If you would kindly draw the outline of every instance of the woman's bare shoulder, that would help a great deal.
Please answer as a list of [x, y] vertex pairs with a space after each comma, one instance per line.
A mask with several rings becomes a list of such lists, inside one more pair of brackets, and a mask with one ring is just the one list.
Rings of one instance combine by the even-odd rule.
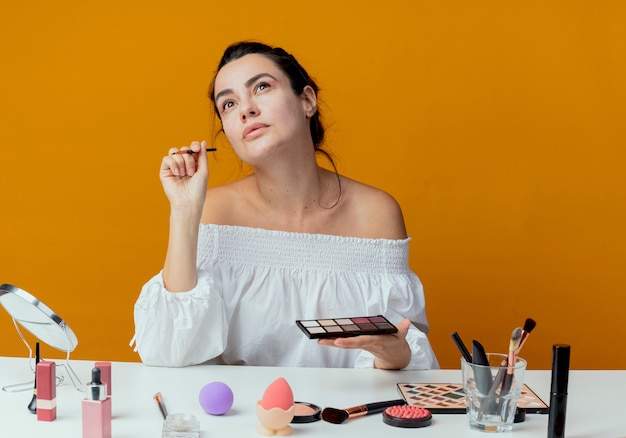
[[245, 198], [241, 196], [245, 189], [247, 183], [246, 178], [228, 184], [207, 188], [201, 223], [224, 224], [230, 224], [232, 216], [239, 210], [240, 212], [242, 208], [241, 204]]
[[346, 210], [346, 216], [353, 225], [358, 229], [358, 233], [364, 237], [376, 238], [403, 239], [407, 237], [405, 225], [401, 207], [394, 197], [383, 190], [342, 176], [343, 206]]

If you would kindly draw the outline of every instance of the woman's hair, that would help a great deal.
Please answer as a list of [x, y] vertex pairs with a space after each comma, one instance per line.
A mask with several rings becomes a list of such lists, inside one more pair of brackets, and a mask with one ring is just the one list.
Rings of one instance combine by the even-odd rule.
[[[317, 85], [305, 70], [293, 56], [280, 47], [272, 47], [263, 43], [244, 41], [232, 44], [225, 50], [219, 63], [214, 77], [211, 83], [209, 91], [209, 96], [213, 104], [216, 114], [219, 114], [214, 97], [215, 89], [215, 78], [222, 67], [231, 62], [239, 59], [248, 54], [259, 54], [265, 56], [284, 72], [289, 79], [292, 90], [298, 97], [302, 94], [306, 86], [310, 86], [314, 90], [317, 95], [319, 89]], [[319, 107], [316, 112], [310, 119], [310, 131], [315, 149], [330, 158], [326, 152], [320, 148], [324, 138], [324, 128], [321, 122]]]

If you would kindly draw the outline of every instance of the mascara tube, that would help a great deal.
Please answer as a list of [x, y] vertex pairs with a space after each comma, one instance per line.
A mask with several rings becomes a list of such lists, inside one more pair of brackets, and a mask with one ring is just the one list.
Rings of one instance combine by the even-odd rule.
[[563, 344], [553, 345], [550, 399], [548, 426], [547, 438], [563, 438], [565, 429], [568, 388], [569, 367], [570, 361], [570, 346]]

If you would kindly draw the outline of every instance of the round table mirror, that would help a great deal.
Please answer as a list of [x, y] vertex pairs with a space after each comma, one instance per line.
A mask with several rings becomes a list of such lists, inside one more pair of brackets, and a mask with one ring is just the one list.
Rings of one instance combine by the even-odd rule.
[[78, 341], [75, 335], [68, 325], [55, 313], [43, 303], [27, 292], [17, 287], [7, 284], [0, 285], [0, 303], [17, 323], [35, 336], [41, 341], [57, 349], [68, 353], [72, 351], [76, 348]]

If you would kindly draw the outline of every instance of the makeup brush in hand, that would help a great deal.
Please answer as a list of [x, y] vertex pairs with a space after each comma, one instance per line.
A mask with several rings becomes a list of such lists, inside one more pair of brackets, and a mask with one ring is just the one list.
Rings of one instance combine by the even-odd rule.
[[336, 424], [340, 424], [349, 418], [353, 418], [382, 412], [388, 407], [402, 405], [406, 404], [405, 400], [401, 399], [387, 401], [370, 403], [345, 409], [338, 409], [330, 407], [324, 408], [321, 415], [322, 419], [325, 421]]

